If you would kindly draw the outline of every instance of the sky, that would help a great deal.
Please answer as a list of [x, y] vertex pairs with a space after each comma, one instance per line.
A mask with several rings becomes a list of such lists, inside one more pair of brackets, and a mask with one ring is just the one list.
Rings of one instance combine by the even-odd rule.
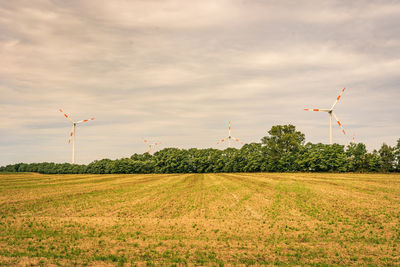
[[379, 148], [383, 142], [393, 146], [400, 137], [400, 1], [327, 1], [195, 0], [85, 1], [0, 1], [0, 165], [22, 162], [71, 162], [72, 145], [67, 143], [72, 124], [58, 111], [61, 107], [75, 121], [95, 117], [93, 121], [78, 125], [76, 135], [76, 162], [84, 164], [104, 158], [117, 159], [148, 150], [141, 138], [162, 142], [158, 149], [169, 147], [188, 148], [226, 148], [224, 144], [216, 145], [217, 141], [227, 136], [228, 121], [232, 121], [232, 135], [246, 143], [259, 142], [273, 125], [292, 124], [306, 135], [306, 142], [329, 143], [329, 115], [322, 112], [306, 112], [303, 108], [330, 108], [343, 87], [347, 89], [334, 109], [347, 134], [342, 134], [337, 124], [333, 124], [333, 142], [348, 145], [354, 134], [355, 141], [365, 143], [370, 151]]

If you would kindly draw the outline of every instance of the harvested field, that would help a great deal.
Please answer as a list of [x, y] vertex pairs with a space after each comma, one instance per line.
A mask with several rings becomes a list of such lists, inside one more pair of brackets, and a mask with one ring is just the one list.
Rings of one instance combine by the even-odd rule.
[[0, 175], [0, 265], [87, 265], [91, 266], [142, 265], [299, 265], [400, 265], [400, 174], [295, 174], [291, 173], [191, 174], [107, 175], [45, 175], [25, 173]]

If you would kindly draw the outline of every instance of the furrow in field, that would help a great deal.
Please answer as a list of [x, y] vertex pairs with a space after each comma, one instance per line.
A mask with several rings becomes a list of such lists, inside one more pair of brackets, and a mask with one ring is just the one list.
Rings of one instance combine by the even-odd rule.
[[[108, 210], [107, 207], [129, 200], [136, 196], [137, 197], [141, 194], [146, 194], [151, 189], [146, 185], [151, 183], [153, 187], [159, 183], [163, 184], [173, 177], [169, 175], [149, 175], [145, 176], [141, 175], [137, 176], [131, 175], [120, 175], [105, 183], [99, 183], [96, 179], [93, 183], [89, 183], [84, 186], [78, 184], [71, 186], [67, 185], [42, 189], [39, 191], [35, 190], [31, 193], [29, 189], [25, 189], [25, 194], [19, 194], [7, 199], [0, 205], [9, 209], [18, 209], [27, 214], [34, 212], [40, 214], [56, 214], [61, 210], [68, 213], [75, 212], [83, 212], [91, 210], [89, 214], [96, 215], [97, 212], [103, 214], [106, 212], [115, 211], [114, 207]], [[93, 209], [97, 210], [92, 213]], [[115, 180], [119, 180], [118, 184]]]
[[18, 265], [114, 265], [118, 264], [179, 265], [265, 265], [269, 264], [290, 265], [368, 265], [375, 266], [400, 264], [400, 226], [399, 175], [327, 174], [292, 173], [239, 173], [221, 174], [84, 175], [53, 175], [11, 174], [0, 182], [0, 264]]

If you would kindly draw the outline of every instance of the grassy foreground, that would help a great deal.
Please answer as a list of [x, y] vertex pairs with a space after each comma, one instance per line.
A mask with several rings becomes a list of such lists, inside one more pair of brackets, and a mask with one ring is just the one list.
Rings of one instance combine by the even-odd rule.
[[400, 175], [360, 174], [286, 174], [269, 173], [249, 174], [190, 174], [118, 175], [45, 175], [20, 173], [0, 175], [0, 265], [99, 265], [103, 266], [128, 265], [259, 265], [267, 264], [286, 265], [400, 265]]

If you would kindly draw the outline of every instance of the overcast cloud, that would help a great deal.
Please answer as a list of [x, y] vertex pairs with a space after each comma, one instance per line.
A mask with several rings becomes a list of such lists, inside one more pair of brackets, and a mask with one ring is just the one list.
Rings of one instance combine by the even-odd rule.
[[55, 1], [0, 1], [0, 165], [19, 162], [70, 162], [72, 145], [66, 144], [71, 125], [57, 109], [63, 108], [75, 121], [95, 116], [95, 120], [77, 127], [77, 163], [84, 163], [103, 158], [115, 159], [147, 151], [141, 137], [163, 142], [162, 147], [197, 148], [225, 148], [215, 143], [227, 135], [227, 121], [232, 120], [232, 135], [246, 142], [258, 142], [273, 125], [291, 123], [306, 135], [307, 141], [328, 143], [328, 120], [327, 113], [307, 112], [302, 108], [329, 108], [342, 88], [346, 90], [336, 108], [336, 113], [348, 133], [345, 137], [335, 123], [333, 131], [334, 142], [347, 145], [355, 134], [356, 141], [365, 143], [370, 151], [385, 142], [393, 146], [400, 135], [400, 75], [400, 3], [396, 1], [253, 1], [225, 0], [179, 1], [175, 0], [153, 1]]

